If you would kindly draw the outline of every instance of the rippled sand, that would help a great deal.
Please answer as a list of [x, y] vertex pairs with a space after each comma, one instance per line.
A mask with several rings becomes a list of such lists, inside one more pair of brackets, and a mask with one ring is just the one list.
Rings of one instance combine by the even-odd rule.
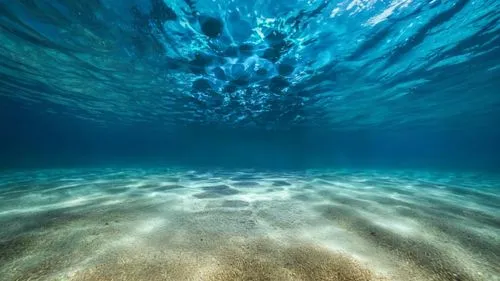
[[500, 197], [499, 193], [500, 177], [475, 174], [431, 173], [412, 171], [321, 171], [268, 173], [251, 171], [195, 171], [164, 169], [112, 169], [88, 170], [50, 170], [3, 173], [0, 178], [0, 280], [350, 280], [436, 280], [457, 281], [478, 280], [491, 281], [500, 280]]

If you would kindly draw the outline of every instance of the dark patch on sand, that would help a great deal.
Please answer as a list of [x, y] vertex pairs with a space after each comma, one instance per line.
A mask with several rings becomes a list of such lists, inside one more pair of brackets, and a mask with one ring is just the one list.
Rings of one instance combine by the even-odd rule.
[[445, 281], [454, 281], [458, 280], [465, 281], [473, 281], [474, 279], [450, 257], [443, 253], [440, 249], [426, 241], [414, 239], [409, 239], [389, 230], [374, 224], [368, 219], [361, 216], [354, 210], [336, 206], [328, 205], [323, 205], [316, 208], [324, 217], [337, 223], [348, 231], [356, 234], [387, 250], [393, 254], [401, 258], [402, 262], [407, 261], [413, 263], [416, 267], [421, 269], [440, 280]]
[[186, 187], [181, 185], [175, 184], [171, 185], [163, 185], [154, 189], [154, 191], [167, 191], [181, 189], [186, 188]]
[[321, 179], [327, 181], [337, 181], [342, 178], [341, 177], [340, 175], [332, 175], [323, 174], [316, 176], [316, 178]]
[[142, 197], [146, 194], [148, 193], [144, 192], [135, 191], [130, 193], [129, 192], [128, 196], [134, 198], [138, 198]]
[[212, 192], [219, 191], [223, 191], [229, 189], [231, 189], [231, 187], [227, 185], [212, 185], [210, 186], [205, 186], [201, 187], [203, 190], [208, 191], [214, 191]]
[[442, 200], [431, 198], [427, 198], [425, 203], [427, 204], [426, 211], [438, 217], [447, 217], [460, 220], [461, 219], [470, 219], [483, 224], [495, 227], [500, 225], [500, 216], [493, 216], [480, 210], [477, 210], [460, 205], [456, 205], [446, 202]]
[[138, 187], [140, 189], [152, 189], [158, 187], [159, 185], [155, 183], [148, 183], [150, 184], [145, 184]]
[[222, 203], [222, 207], [236, 208], [245, 207], [249, 206], [249, 203], [245, 201], [241, 200], [226, 200]]
[[167, 178], [162, 178], [162, 182], [163, 181], [169, 182], [176, 183], [180, 181], [180, 178], [176, 177], [165, 177]]
[[118, 194], [127, 192], [129, 189], [130, 188], [122, 187], [112, 187], [114, 188], [109, 188], [105, 189], [105, 192], [109, 194]]
[[316, 185], [330, 186], [334, 186], [334, 184], [330, 182], [323, 180], [315, 180], [309, 184], [317, 186]]
[[[463, 248], [467, 249], [471, 252], [479, 254], [486, 260], [492, 261], [499, 260], [498, 251], [500, 247], [499, 240], [488, 232], [482, 233], [484, 226], [480, 226], [476, 231], [473, 230], [476, 224], [481, 225], [481, 222], [476, 221], [473, 217], [465, 219], [463, 218], [448, 218], [438, 219], [434, 216], [425, 216], [418, 219], [424, 222], [428, 227], [432, 227], [444, 233], [451, 234], [453, 235], [453, 239], [460, 244]], [[490, 225], [492, 230], [497, 228], [497, 233], [500, 222], [496, 224]], [[463, 222], [468, 220], [472, 222], [468, 224]], [[500, 270], [500, 265], [497, 269]]]
[[78, 209], [76, 211], [71, 208], [60, 208], [62, 209], [40, 212], [33, 214], [28, 214], [18, 215], [14, 217], [7, 218], [3, 218], [0, 220], [0, 239], [2, 238], [1, 234], [8, 233], [9, 236], [22, 235], [53, 227], [57, 227], [84, 218], [86, 214], [84, 210]]
[[257, 182], [251, 181], [240, 181], [242, 182], [238, 182], [232, 183], [233, 186], [238, 187], [250, 187], [257, 186], [261, 185]]
[[399, 186], [386, 186], [380, 187], [374, 187], [380, 189], [381, 192], [393, 193], [397, 193], [398, 195], [413, 196], [414, 196], [416, 191], [412, 190], [408, 190], [403, 188]]
[[284, 188], [280, 187], [276, 187], [274, 188], [270, 188], [266, 189], [266, 192], [279, 192], [284, 190]]
[[363, 184], [364, 185], [372, 187], [388, 188], [393, 187], [398, 184], [400, 184], [398, 182], [391, 180], [379, 178], [374, 178], [376, 179], [369, 179], [362, 182]]
[[28, 235], [21, 235], [8, 239], [4, 239], [0, 240], [0, 264], [4, 264], [15, 259], [23, 256], [25, 252], [29, 250], [29, 249], [33, 244], [33, 242], [36, 237], [35, 235]]
[[261, 178], [254, 175], [239, 175], [229, 178], [234, 181], [239, 181], [256, 180], [261, 179]]
[[189, 174], [184, 176], [191, 181], [198, 181], [207, 179], [206, 177], [198, 175]]
[[224, 196], [232, 195], [237, 194], [240, 192], [226, 185], [216, 185], [214, 186], [206, 186], [201, 188], [206, 191], [204, 192], [193, 195], [195, 197], [200, 199], [211, 198], [216, 198]]
[[314, 185], [310, 184], [305, 184], [302, 188], [302, 189], [313, 190], [315, 189]]
[[292, 198], [297, 200], [306, 202], [308, 201], [312, 201], [312, 197], [310, 195], [302, 194], [296, 194], [298, 195], [293, 195]]
[[279, 181], [275, 181], [273, 182], [273, 186], [290, 186], [291, 184], [289, 182], [280, 180]]
[[6, 241], [0, 242], [0, 280], [54, 280], [53, 274], [59, 272], [80, 261], [84, 255], [89, 255], [88, 249], [81, 248], [82, 244], [80, 234], [68, 237], [56, 238], [58, 233], [44, 232], [21, 235]]

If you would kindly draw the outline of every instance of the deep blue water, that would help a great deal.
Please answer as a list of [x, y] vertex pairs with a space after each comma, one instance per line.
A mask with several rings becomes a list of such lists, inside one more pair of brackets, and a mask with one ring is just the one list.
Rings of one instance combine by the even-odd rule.
[[314, 167], [373, 167], [478, 169], [497, 170], [500, 165], [500, 20], [498, 0], [419, 1], [415, 0], [287, 1], [126, 0], [122, 1], [100, 0], [0, 0], [0, 168], [104, 165], [119, 164], [205, 166], [300, 169]]

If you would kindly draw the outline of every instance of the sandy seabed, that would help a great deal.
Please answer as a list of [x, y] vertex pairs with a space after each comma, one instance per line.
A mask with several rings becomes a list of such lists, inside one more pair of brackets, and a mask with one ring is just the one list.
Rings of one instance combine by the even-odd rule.
[[155, 169], [96, 169], [5, 172], [0, 175], [0, 280], [240, 280], [313, 280], [358, 281], [393, 280], [500, 281], [500, 176], [449, 172], [350, 170], [314, 170], [298, 172], [270, 172], [217, 170], [195, 171], [161, 168]]

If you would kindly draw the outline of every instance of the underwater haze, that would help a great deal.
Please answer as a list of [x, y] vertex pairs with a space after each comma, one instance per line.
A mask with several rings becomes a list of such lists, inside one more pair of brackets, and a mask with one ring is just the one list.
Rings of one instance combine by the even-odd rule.
[[500, 118], [500, 50], [498, 1], [223, 1], [102, 0], [82, 1], [26, 1], [2, 0], [0, 4], [1, 17], [0, 84], [3, 166], [53, 166], [136, 161], [156, 161], [182, 165], [255, 166], [298, 168], [334, 165], [369, 165], [383, 166], [495, 168], [498, 164], [500, 134], [497, 125]]
[[257, 280], [410, 281], [500, 281], [500, 12], [500, 0], [255, 0], [0, 0], [0, 280]]

